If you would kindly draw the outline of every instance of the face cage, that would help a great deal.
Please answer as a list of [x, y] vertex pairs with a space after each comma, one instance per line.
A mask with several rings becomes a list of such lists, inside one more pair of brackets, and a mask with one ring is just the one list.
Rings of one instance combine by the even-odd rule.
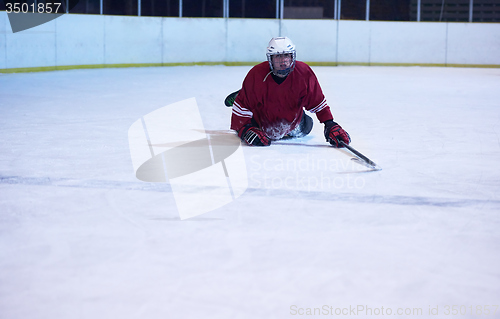
[[[291, 73], [294, 69], [296, 60], [296, 53], [297, 52], [294, 51], [290, 52], [282, 52], [270, 54], [268, 52], [267, 57], [272, 73], [277, 76], [282, 77], [286, 76]], [[276, 55], [280, 55], [282, 54], [292, 54], [292, 61], [290, 67], [283, 70], [275, 70], [272, 63], [272, 56]]]

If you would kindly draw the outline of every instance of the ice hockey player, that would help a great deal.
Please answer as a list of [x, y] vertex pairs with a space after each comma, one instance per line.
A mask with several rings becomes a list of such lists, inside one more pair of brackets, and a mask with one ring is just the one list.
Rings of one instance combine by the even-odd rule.
[[253, 67], [249, 72], [243, 82], [242, 89], [229, 95], [225, 102], [227, 106], [232, 106], [231, 129], [236, 131], [241, 139], [249, 145], [254, 146], [269, 146], [273, 140], [278, 140], [284, 138], [293, 138], [306, 136], [312, 130], [313, 122], [312, 118], [305, 114], [304, 109], [315, 114], [319, 121], [325, 125], [324, 134], [327, 142], [336, 147], [342, 147], [338, 140], [350, 144], [350, 136], [340, 125], [333, 121], [333, 117], [318, 81], [313, 71], [306, 63], [296, 60], [296, 47], [288, 37], [275, 37], [270, 40], [267, 49], [267, 62], [263, 62]]

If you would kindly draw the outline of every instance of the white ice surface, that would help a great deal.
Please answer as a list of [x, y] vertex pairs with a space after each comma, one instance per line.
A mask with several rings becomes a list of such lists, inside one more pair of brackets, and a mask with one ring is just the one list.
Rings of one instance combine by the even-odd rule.
[[[361, 305], [379, 309], [422, 308], [423, 316], [389, 316], [393, 318], [427, 317], [429, 308], [438, 306], [440, 317], [444, 317], [446, 305], [467, 306], [467, 314], [460, 318], [473, 318], [470, 306], [500, 305], [500, 69], [361, 67], [314, 67], [336, 119], [351, 135], [353, 146], [384, 168], [377, 172], [362, 172], [364, 168], [351, 161], [348, 153], [325, 146], [321, 124], [316, 121], [310, 137], [284, 142], [304, 145], [273, 145], [268, 148], [244, 148], [250, 188], [231, 204], [190, 220], [180, 221], [169, 184], [143, 183], [134, 177], [126, 133], [134, 121], [160, 107], [193, 97], [197, 99], [206, 130], [227, 131], [231, 110], [222, 104], [226, 95], [239, 88], [249, 67], [198, 66], [182, 67], [82, 70], [0, 75], [0, 319], [113, 318], [290, 318], [314, 316], [294, 315], [291, 309], [322, 307], [347, 308]], [[500, 318], [500, 310], [484, 318]]]

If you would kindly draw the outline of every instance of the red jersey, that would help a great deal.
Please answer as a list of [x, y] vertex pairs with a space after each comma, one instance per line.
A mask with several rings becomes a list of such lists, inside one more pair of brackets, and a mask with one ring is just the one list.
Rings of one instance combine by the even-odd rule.
[[321, 123], [333, 119], [331, 112], [314, 72], [308, 65], [296, 60], [295, 68], [280, 85], [271, 76], [269, 62], [262, 62], [251, 69], [244, 80], [241, 90], [238, 94], [233, 105], [231, 124], [231, 129], [238, 131], [245, 125], [250, 123], [253, 118], [268, 137], [274, 140], [280, 139], [297, 127], [301, 120], [303, 113], [303, 108], [315, 114]]

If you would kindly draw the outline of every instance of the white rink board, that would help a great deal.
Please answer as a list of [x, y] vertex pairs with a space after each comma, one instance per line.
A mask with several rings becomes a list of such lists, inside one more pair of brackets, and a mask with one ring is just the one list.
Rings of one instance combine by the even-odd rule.
[[415, 63], [446, 64], [446, 23], [420, 23], [420, 24], [400, 22], [370, 22], [370, 63]]
[[252, 19], [228, 19], [227, 39], [227, 62], [260, 62], [266, 60], [266, 48], [270, 39], [279, 35], [279, 22], [271, 19], [262, 20]]
[[500, 23], [493, 23], [489, 24], [479, 23], [450, 23], [448, 26], [447, 63], [454, 64], [500, 64]]
[[221, 62], [225, 61], [226, 53], [226, 36], [225, 23], [224, 19], [179, 18], [165, 18], [163, 21], [163, 42], [164, 50], [162, 62], [166, 63], [211, 62]]
[[159, 63], [162, 58], [162, 50], [161, 19], [148, 17], [133, 17], [111, 16], [105, 16], [106, 37], [105, 48], [105, 64], [151, 63]]
[[105, 20], [96, 15], [64, 15], [56, 19], [55, 18], [57, 34], [57, 66], [72, 65], [80, 65], [105, 64], [104, 53], [105, 46], [104, 43], [105, 38], [104, 33]]
[[135, 17], [128, 16], [66, 15], [34, 28], [12, 34], [6, 12], [0, 12], [0, 24], [5, 31], [0, 30], [0, 69], [99, 64], [147, 64], [205, 62], [211, 63], [236, 62], [257, 63], [265, 60], [265, 49], [270, 38], [280, 35], [288, 36], [297, 44], [299, 60], [310, 62], [345, 63], [441, 64], [500, 65], [500, 24], [463, 23], [405, 22], [311, 20], [244, 19]]
[[337, 39], [336, 35], [337, 31], [337, 22], [333, 20], [287, 20], [283, 20], [282, 29], [282, 35], [291, 38], [297, 48], [297, 59], [301, 61], [318, 62], [336, 62], [336, 57]]
[[370, 22], [362, 21], [339, 21], [338, 50], [338, 62], [355, 63], [370, 63], [370, 47], [366, 44], [370, 43]]
[[[0, 65], [0, 69], [5, 68], [6, 68], [6, 55], [5, 57], [6, 47], [6, 37], [8, 20], [7, 15], [5, 12], [0, 12]], [[10, 33], [11, 32], [10, 28], [10, 24], [8, 28]]]
[[[51, 67], [56, 65], [56, 34], [55, 19], [48, 22], [37, 27], [13, 34], [11, 30], [6, 32], [6, 46], [0, 54], [6, 56], [6, 67], [11, 68], [36, 67]], [[1, 14], [7, 14], [3, 12]], [[9, 27], [10, 30], [10, 22]]]

